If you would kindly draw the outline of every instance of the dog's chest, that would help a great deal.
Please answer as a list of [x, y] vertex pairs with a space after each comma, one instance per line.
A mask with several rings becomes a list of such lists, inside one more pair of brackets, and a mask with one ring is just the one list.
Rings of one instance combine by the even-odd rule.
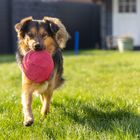
[[35, 86], [34, 84], [34, 93], [37, 94], [41, 94], [47, 91], [48, 85], [48, 81], [47, 81], [43, 83]]

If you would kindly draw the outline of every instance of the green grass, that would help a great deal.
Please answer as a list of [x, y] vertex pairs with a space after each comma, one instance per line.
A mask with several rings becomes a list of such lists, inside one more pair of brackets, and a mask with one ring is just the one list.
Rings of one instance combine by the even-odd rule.
[[33, 126], [27, 128], [22, 125], [23, 118], [21, 102], [21, 75], [13, 56], [0, 56], [0, 140], [23, 140], [44, 140], [48, 139], [57, 140], [125, 140], [131, 140], [140, 139], [140, 52], [128, 52], [121, 54], [117, 52], [109, 51], [82, 51], [77, 57], [71, 53], [65, 53], [64, 60], [65, 71], [64, 75], [67, 80], [64, 86], [55, 92], [51, 107], [51, 113], [45, 118], [41, 118], [40, 112], [41, 106], [39, 98], [35, 97], [32, 105], [35, 122]]

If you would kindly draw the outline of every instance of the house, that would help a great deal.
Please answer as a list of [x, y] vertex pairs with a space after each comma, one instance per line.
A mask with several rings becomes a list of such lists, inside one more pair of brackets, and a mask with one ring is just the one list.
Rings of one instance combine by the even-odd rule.
[[133, 38], [134, 39], [134, 43], [135, 49], [139, 49], [140, 47], [140, 30], [139, 26], [140, 20], [140, 0], [93, 0], [94, 3], [97, 3], [101, 5], [102, 9], [102, 17], [101, 32], [102, 40], [102, 47], [104, 47], [106, 43], [106, 40], [107, 36], [111, 36], [115, 38], [117, 38], [123, 36], [129, 36]]
[[113, 36], [117, 36], [128, 35], [134, 38], [134, 43], [135, 47], [139, 47], [140, 45], [140, 13], [140, 0], [114, 0], [112, 4], [113, 9], [112, 26], [113, 31], [112, 34]]

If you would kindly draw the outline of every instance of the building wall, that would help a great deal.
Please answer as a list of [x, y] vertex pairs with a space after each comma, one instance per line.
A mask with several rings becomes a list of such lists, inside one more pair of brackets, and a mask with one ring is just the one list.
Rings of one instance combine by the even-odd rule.
[[[96, 46], [100, 46], [100, 40], [101, 42], [100, 35], [100, 10], [99, 6], [92, 4], [79, 3], [69, 2], [42, 2], [36, 1], [34, 0], [34, 2], [30, 0], [28, 3], [22, 0], [14, 0], [13, 4], [12, 17], [12, 22], [13, 26], [23, 18], [29, 16], [33, 16], [34, 19], [41, 19], [45, 16], [49, 16], [56, 17], [60, 18], [64, 24], [67, 28], [67, 29], [70, 34], [71, 38], [68, 43], [66, 49], [74, 49], [74, 35], [75, 31], [79, 31], [80, 37], [80, 49], [96, 48], [94, 47]], [[13, 45], [15, 51], [16, 49], [16, 34], [14, 30], [13, 31], [13, 39], [14, 37]]]
[[[55, 2], [59, 1], [70, 2], [81, 2], [88, 3], [92, 3], [92, 0], [40, 0], [41, 1], [57, 1]], [[38, 1], [39, 1], [39, 0], [38, 0]]]
[[[17, 48], [17, 40], [16, 33], [14, 28], [15, 24], [21, 20], [23, 18], [31, 15], [36, 19], [41, 19], [45, 16], [51, 16], [60, 18], [66, 26], [72, 38], [71, 39], [68, 44], [67, 48], [69, 49], [73, 49], [74, 45], [74, 34], [77, 29], [80, 33], [80, 48], [84, 49], [91, 48], [95, 48], [95, 46], [99, 46], [101, 41], [100, 34], [100, 8], [97, 6], [93, 4], [76, 2], [76, 3], [72, 0], [74, 2], [67, 2], [69, 1], [67, 0], [27, 0], [29, 1], [21, 0], [1, 0], [0, 7], [0, 54], [14, 53]], [[84, 0], [75, 0], [78, 1], [82, 1], [84, 2]], [[52, 2], [47, 2], [50, 1]]]
[[140, 46], [140, 26], [139, 28], [140, 24], [140, 0], [137, 0], [137, 13], [119, 13], [118, 10], [118, 0], [113, 0], [113, 35], [119, 37], [117, 36], [122, 36], [127, 35], [132, 36], [134, 39], [134, 45], [136, 46]]
[[[92, 0], [29, 0], [27, 1], [32, 1], [32, 2], [36, 1], [49, 2], [60, 2], [58, 1], [62, 2], [60, 1], [67, 2], [77, 2], [88, 3], [92, 3]], [[26, 1], [24, 0], [18, 0], [21, 1]], [[13, 0], [15, 1], [17, 0]]]
[[92, 0], [63, 0], [63, 1], [76, 2], [81, 2], [88, 3], [92, 3]]

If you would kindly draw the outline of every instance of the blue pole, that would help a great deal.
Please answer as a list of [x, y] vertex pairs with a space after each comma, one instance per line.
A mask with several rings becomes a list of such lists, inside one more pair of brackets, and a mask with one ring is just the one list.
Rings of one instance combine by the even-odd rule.
[[78, 54], [79, 50], [79, 32], [77, 30], [74, 35], [74, 53], [77, 54]]

